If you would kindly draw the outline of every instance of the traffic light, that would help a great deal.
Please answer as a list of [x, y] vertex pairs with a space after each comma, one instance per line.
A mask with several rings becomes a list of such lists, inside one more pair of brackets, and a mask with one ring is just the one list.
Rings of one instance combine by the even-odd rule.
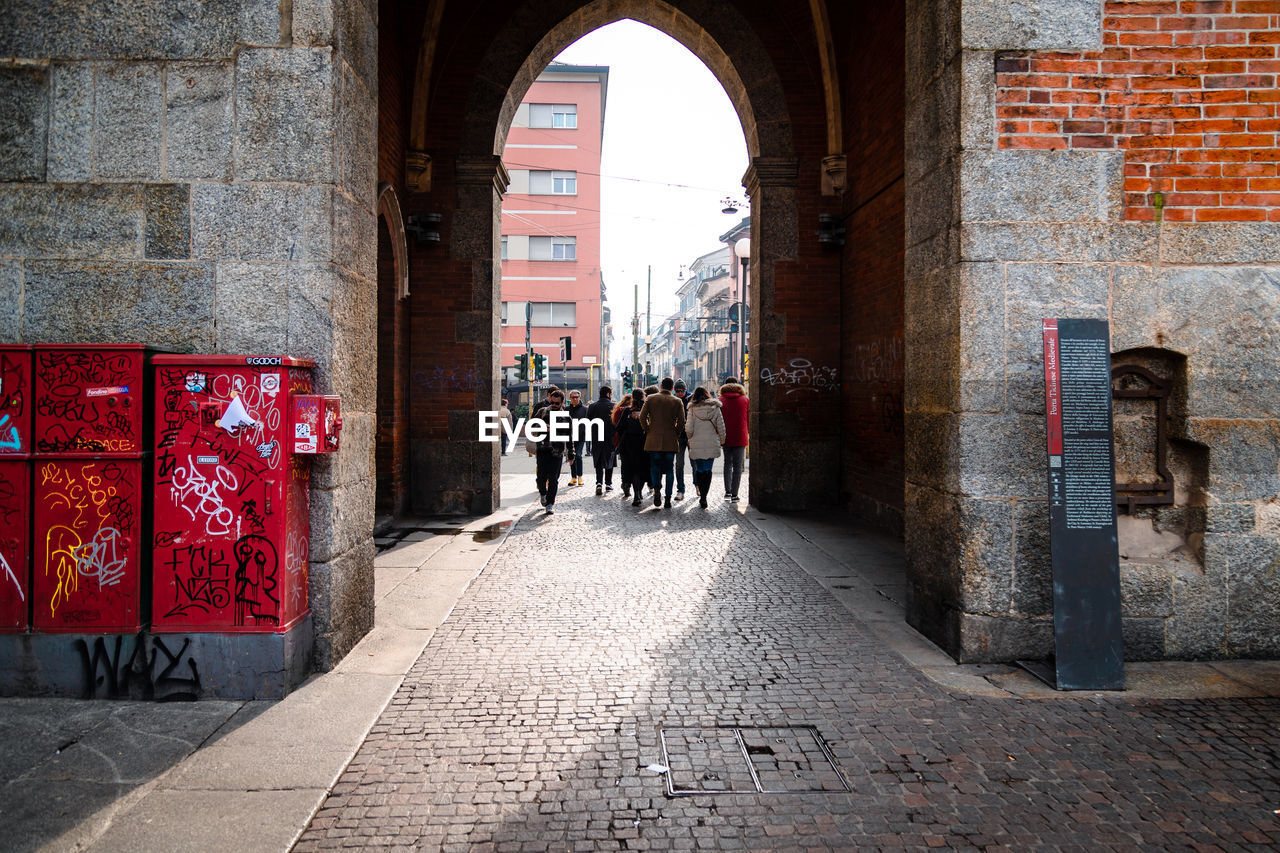
[[631, 370], [627, 368], [622, 375], [622, 380], [623, 390], [630, 393], [633, 389], [633, 380]]
[[740, 305], [737, 303], [733, 303], [729, 308], [728, 314], [730, 323], [730, 332], [737, 332], [740, 318]]
[[534, 353], [533, 358], [533, 375], [534, 381], [541, 382], [546, 381], [548, 377], [547, 370], [547, 358], [545, 354], [539, 353]]
[[528, 353], [522, 353], [515, 356], [517, 375], [517, 380], [522, 382], [529, 381], [529, 374]]

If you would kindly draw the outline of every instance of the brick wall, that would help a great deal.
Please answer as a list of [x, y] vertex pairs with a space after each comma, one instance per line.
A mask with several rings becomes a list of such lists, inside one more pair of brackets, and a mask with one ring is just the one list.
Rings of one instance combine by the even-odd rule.
[[997, 129], [1000, 148], [1115, 149], [1125, 152], [1125, 219], [1134, 220], [1205, 221], [1280, 221], [1280, 150], [1277, 146], [1280, 58], [1280, 0], [1131, 0], [1104, 3], [1103, 50], [1080, 52], [1026, 52], [997, 54]]
[[843, 261], [842, 415], [843, 433], [841, 495], [852, 514], [882, 525], [887, 531], [901, 533], [903, 504], [904, 257], [904, 114], [905, 22], [902, 4], [854, 4], [830, 11], [842, 56], [841, 79], [849, 188], [845, 195], [847, 236]]
[[[408, 416], [408, 304], [399, 299], [388, 222], [380, 218], [378, 233], [378, 396], [377, 407], [375, 512], [396, 515], [403, 512], [407, 504], [409, 423]], [[379, 184], [387, 183], [395, 187], [400, 199], [406, 198], [404, 174], [411, 75], [416, 57], [413, 44], [406, 41], [400, 9], [382, 16], [379, 23], [379, 65], [377, 177]]]

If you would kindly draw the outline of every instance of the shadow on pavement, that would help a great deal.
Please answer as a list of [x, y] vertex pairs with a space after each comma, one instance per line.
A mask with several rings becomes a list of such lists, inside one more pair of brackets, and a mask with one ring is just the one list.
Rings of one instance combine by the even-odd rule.
[[6, 850], [37, 850], [158, 777], [195, 751], [241, 726], [271, 705], [271, 701], [205, 701], [189, 703], [156, 703], [129, 701], [0, 698], [0, 775], [4, 789], [0, 801], [0, 826], [4, 826]]

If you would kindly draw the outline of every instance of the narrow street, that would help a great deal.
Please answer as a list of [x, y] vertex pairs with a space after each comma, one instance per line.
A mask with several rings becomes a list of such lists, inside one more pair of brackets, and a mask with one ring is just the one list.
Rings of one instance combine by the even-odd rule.
[[[563, 489], [554, 517], [531, 507], [435, 635], [297, 845], [299, 851], [351, 845], [456, 850], [1013, 848], [1020, 849], [1240, 849], [1280, 845], [1280, 700], [1273, 698], [1154, 700], [1127, 694], [1076, 694], [1031, 698], [946, 689], [899, 656], [746, 518], [749, 508], [717, 501], [705, 512], [690, 498], [668, 510], [631, 508], [586, 486]], [[528, 463], [521, 452], [504, 460], [507, 475]]]

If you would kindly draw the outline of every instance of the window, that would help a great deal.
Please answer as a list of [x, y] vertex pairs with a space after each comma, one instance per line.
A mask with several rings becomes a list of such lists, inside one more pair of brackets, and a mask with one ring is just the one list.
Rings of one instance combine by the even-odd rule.
[[508, 238], [504, 234], [501, 238], [501, 260], [508, 260]]
[[[532, 306], [531, 326], [550, 327], [576, 326], [576, 303], [566, 303], [534, 302]], [[502, 302], [502, 324], [523, 325], [526, 302]]]
[[529, 171], [529, 194], [555, 194], [576, 195], [576, 171]]
[[547, 303], [551, 309], [551, 321], [549, 325], [558, 326], [576, 326], [576, 303], [569, 302], [567, 303]]
[[577, 128], [577, 115], [576, 104], [529, 104], [529, 126], [533, 128], [552, 128], [573, 129]]
[[530, 236], [529, 241], [529, 260], [576, 261], [576, 237], [538, 236]]

